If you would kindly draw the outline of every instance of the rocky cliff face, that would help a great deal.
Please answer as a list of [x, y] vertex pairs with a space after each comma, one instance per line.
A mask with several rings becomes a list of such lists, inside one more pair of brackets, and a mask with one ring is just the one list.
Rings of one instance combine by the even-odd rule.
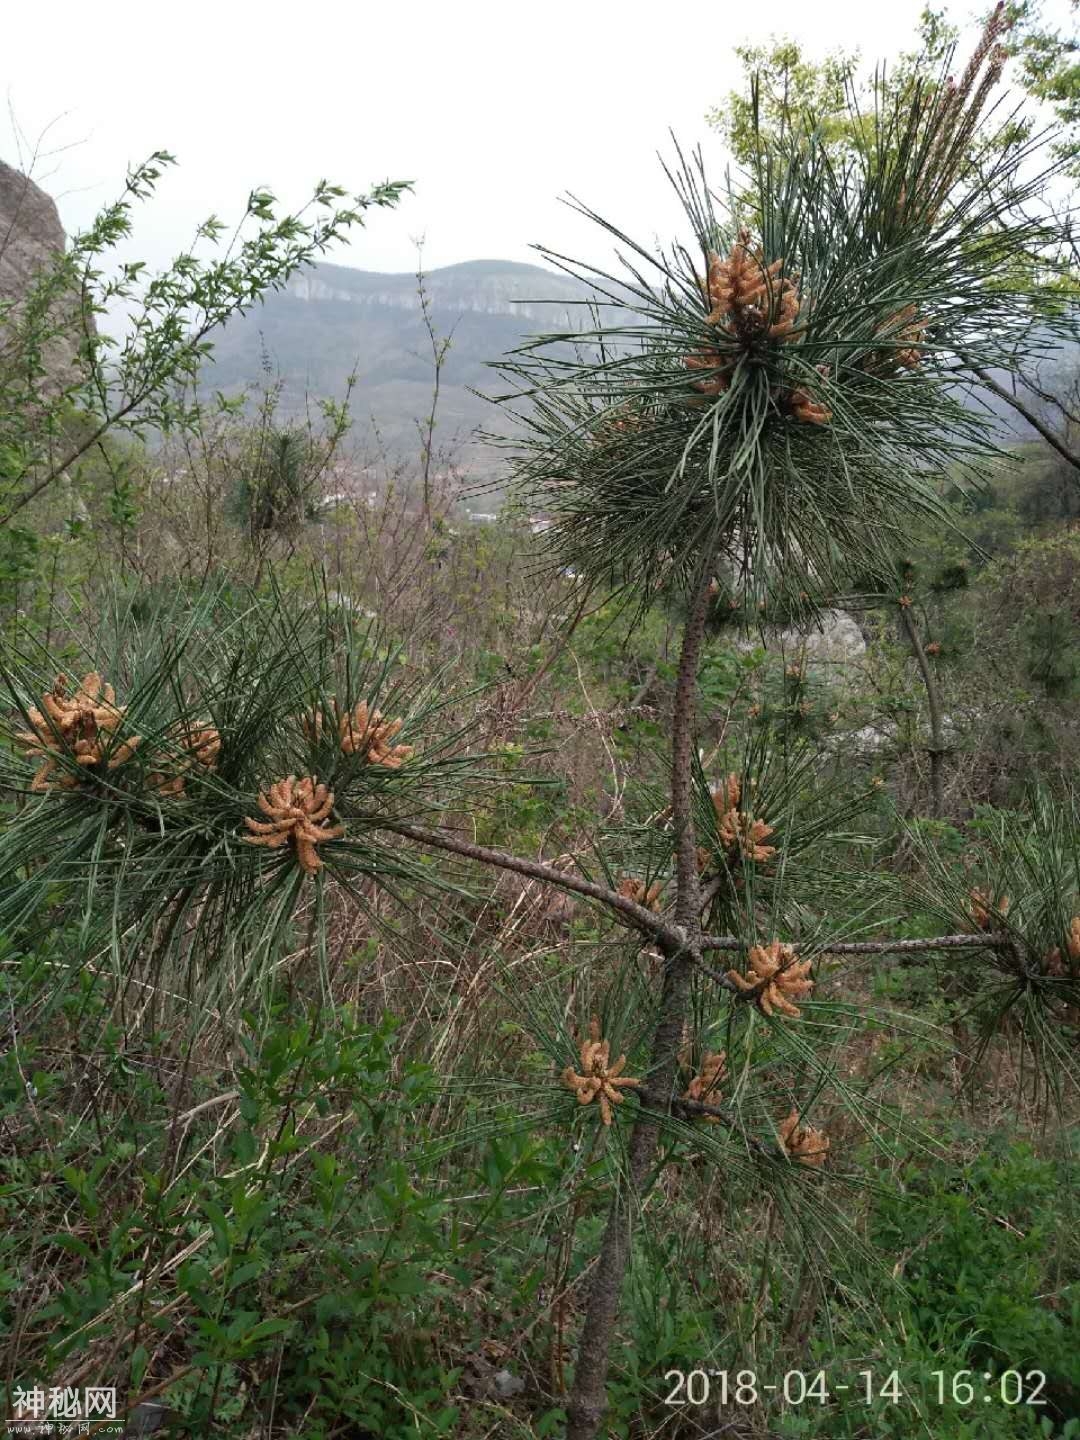
[[[50, 266], [66, 247], [66, 239], [55, 202], [28, 177], [0, 160], [0, 304], [6, 301], [14, 302], [14, 315], [30, 289], [37, 274]], [[51, 385], [70, 383], [74, 376], [74, 359], [77, 342], [73, 335], [72, 340], [59, 340], [46, 347], [45, 363]], [[5, 363], [4, 326], [0, 320], [0, 364]], [[69, 320], [74, 333], [77, 304], [72, 296]]]
[[0, 160], [0, 298], [19, 300], [24, 296], [36, 272], [50, 261], [53, 255], [64, 250], [66, 239], [54, 201], [27, 177]]

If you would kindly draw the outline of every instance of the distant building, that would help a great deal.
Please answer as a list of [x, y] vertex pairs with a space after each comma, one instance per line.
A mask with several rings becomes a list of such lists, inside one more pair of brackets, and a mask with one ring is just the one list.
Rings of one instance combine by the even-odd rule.
[[329, 510], [343, 504], [362, 504], [369, 508], [374, 508], [378, 493], [372, 489], [365, 497], [354, 491], [339, 491], [322, 497], [317, 503], [315, 508], [319, 511]]

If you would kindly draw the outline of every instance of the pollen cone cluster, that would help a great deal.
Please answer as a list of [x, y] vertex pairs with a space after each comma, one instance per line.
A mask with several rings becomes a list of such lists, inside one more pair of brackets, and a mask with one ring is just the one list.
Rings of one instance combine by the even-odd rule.
[[[719, 1104], [719, 1089], [727, 1075], [726, 1052], [720, 1052], [707, 1052], [702, 1059], [700, 1071], [691, 1079], [683, 1096], [684, 1100], [705, 1104]], [[718, 1123], [717, 1117], [705, 1116], [706, 1123]]]
[[661, 905], [662, 882], [658, 881], [647, 887], [643, 881], [630, 877], [626, 877], [619, 882], [618, 894], [655, 913], [659, 913]]
[[741, 784], [736, 775], [730, 774], [724, 783], [713, 795], [713, 804], [716, 811], [720, 843], [731, 857], [750, 862], [759, 863], [769, 860], [776, 852], [776, 847], [764, 844], [775, 828], [740, 809], [741, 799]]
[[687, 368], [694, 370], [709, 370], [718, 372], [708, 378], [694, 381], [694, 388], [704, 396], [713, 396], [725, 393], [730, 385], [730, 375], [732, 367], [730, 357], [712, 349], [707, 349], [686, 357], [684, 362]]
[[820, 1166], [825, 1162], [830, 1143], [828, 1136], [822, 1131], [810, 1126], [800, 1126], [800, 1115], [793, 1109], [779, 1128], [779, 1136], [782, 1146], [789, 1157], [807, 1165]]
[[323, 864], [315, 847], [322, 842], [339, 838], [344, 832], [344, 825], [332, 826], [326, 823], [334, 802], [334, 794], [312, 776], [297, 781], [293, 775], [275, 783], [257, 797], [257, 805], [268, 820], [260, 821], [246, 816], [244, 822], [251, 833], [244, 838], [248, 843], [277, 849], [291, 842], [294, 847], [298, 864], [308, 874], [314, 874]]
[[766, 265], [759, 249], [751, 246], [749, 231], [743, 228], [726, 259], [710, 251], [706, 278], [699, 282], [710, 307], [707, 322], [733, 341], [746, 346], [765, 334], [771, 339], [784, 340], [789, 337], [797, 321], [800, 306], [797, 288], [798, 274], [785, 273], [786, 262], [782, 257]]
[[863, 363], [865, 368], [875, 374], [894, 372], [898, 368], [912, 370], [918, 367], [922, 359], [921, 346], [926, 334], [926, 327], [917, 320], [916, 306], [910, 304], [874, 326], [874, 334], [892, 342], [888, 348], [874, 350]]
[[575, 1093], [580, 1104], [587, 1104], [597, 1099], [604, 1126], [611, 1126], [613, 1113], [610, 1105], [624, 1101], [620, 1088], [640, 1086], [641, 1080], [622, 1075], [627, 1056], [621, 1055], [614, 1063], [610, 1063], [610, 1047], [608, 1041], [601, 1039], [599, 1022], [594, 1016], [590, 1023], [588, 1038], [582, 1041], [580, 1048], [581, 1074], [568, 1066], [562, 1072], [562, 1084]]
[[787, 404], [793, 417], [803, 423], [820, 425], [827, 424], [832, 418], [832, 411], [825, 405], [814, 400], [809, 391], [802, 387], [796, 387], [788, 393]]
[[754, 992], [765, 1014], [771, 1017], [776, 1009], [792, 1018], [797, 1018], [802, 1014], [793, 1000], [808, 996], [815, 984], [809, 976], [811, 961], [799, 961], [793, 947], [775, 940], [769, 945], [752, 947], [748, 953], [748, 969], [744, 976], [734, 969], [727, 971], [727, 978], [743, 992]]
[[[709, 251], [706, 277], [697, 279], [709, 311], [705, 321], [717, 331], [717, 344], [685, 358], [688, 369], [713, 371], [709, 378], [693, 382], [702, 395], [716, 395], [726, 392], [740, 355], [758, 343], [799, 341], [803, 336], [795, 329], [800, 311], [797, 274], [785, 271], [786, 262], [782, 257], [766, 265], [759, 248], [752, 247], [748, 230], [743, 229], [726, 258]], [[800, 414], [800, 406], [791, 406], [796, 417], [822, 423], [814, 414]]]
[[[370, 710], [366, 702], [360, 701], [350, 710], [341, 711], [336, 697], [332, 703], [339, 745], [342, 753], [349, 755], [362, 755], [371, 765], [379, 765], [389, 769], [397, 769], [414, 754], [414, 747], [406, 745], [393, 745], [393, 741], [402, 728], [403, 720], [386, 720], [379, 709]], [[303, 722], [308, 737], [317, 740], [322, 733], [323, 719], [321, 711], [317, 711]]]
[[1065, 944], [1065, 956], [1057, 945], [1051, 949], [1046, 958], [1045, 974], [1057, 978], [1063, 978], [1077, 971], [1080, 966], [1080, 916], [1074, 916], [1071, 920]]
[[41, 757], [41, 763], [31, 783], [31, 790], [41, 793], [50, 789], [53, 772], [59, 770], [55, 784], [64, 789], [76, 788], [79, 782], [78, 775], [60, 767], [60, 756], [67, 756], [81, 766], [95, 766], [106, 760], [110, 770], [130, 759], [140, 742], [140, 737], [131, 737], [118, 745], [114, 744], [115, 735], [124, 718], [126, 708], [116, 706], [114, 689], [96, 671], [83, 676], [76, 693], [67, 697], [67, 676], [59, 674], [51, 692], [42, 696], [41, 709], [32, 706], [27, 713], [33, 730], [17, 733], [16, 738], [27, 746], [26, 755]]
[[969, 892], [970, 910], [971, 918], [977, 930], [988, 933], [1000, 929], [1000, 918], [1008, 913], [1010, 900], [1007, 895], [996, 896], [979, 888], [972, 888]]
[[168, 770], [155, 771], [147, 776], [147, 785], [163, 796], [183, 797], [186, 779], [197, 764], [208, 771], [216, 768], [221, 749], [221, 737], [217, 729], [209, 725], [201, 725], [191, 729], [182, 723], [173, 728], [170, 737], [182, 753], [175, 758], [170, 757]]

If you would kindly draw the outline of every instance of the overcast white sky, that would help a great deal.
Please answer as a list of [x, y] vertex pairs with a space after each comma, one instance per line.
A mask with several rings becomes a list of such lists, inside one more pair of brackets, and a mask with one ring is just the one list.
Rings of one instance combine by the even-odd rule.
[[[634, 0], [556, 0], [526, 5], [519, 0], [396, 0], [310, 0], [305, 4], [130, 0], [41, 0], [6, 10], [0, 82], [19, 129], [32, 143], [47, 129], [43, 150], [71, 147], [38, 160], [37, 178], [56, 198], [69, 233], [118, 193], [126, 167], [159, 147], [174, 152], [180, 164], [162, 181], [159, 199], [136, 216], [135, 254], [159, 266], [185, 245], [195, 224], [211, 212], [235, 221], [251, 187], [261, 183], [296, 205], [321, 175], [355, 190], [383, 178], [413, 179], [417, 189], [395, 212], [377, 212], [353, 242], [327, 258], [372, 270], [410, 270], [414, 263], [413, 236], [424, 235], [427, 268], [478, 258], [535, 259], [528, 246], [537, 241], [593, 260], [607, 253], [589, 226], [557, 202], [569, 190], [643, 240], [669, 233], [676, 214], [654, 155], [672, 127], [687, 148], [703, 139], [722, 167], [719, 146], [702, 117], [739, 79], [733, 45], [786, 34], [806, 42], [817, 55], [839, 44], [860, 50], [869, 63], [911, 46], [922, 0], [777, 0], [758, 5], [706, 0], [667, 4]], [[0, 158], [19, 163], [10, 117], [0, 114]], [[957, 0], [951, 14], [966, 21], [970, 4]]]

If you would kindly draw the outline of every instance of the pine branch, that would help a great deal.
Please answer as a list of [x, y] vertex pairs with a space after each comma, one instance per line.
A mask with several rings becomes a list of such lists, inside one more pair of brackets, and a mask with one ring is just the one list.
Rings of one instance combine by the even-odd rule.
[[650, 934], [662, 948], [674, 951], [683, 945], [683, 935], [660, 916], [616, 892], [540, 861], [526, 859], [495, 848], [478, 845], [445, 832], [405, 823], [385, 822], [381, 828], [424, 845], [447, 851], [478, 862], [514, 872], [580, 894], [609, 906], [631, 925]]
[[[827, 945], [825, 953], [833, 955], [912, 953], [942, 949], [974, 949], [983, 948], [1008, 949], [1014, 942], [1009, 936], [989, 934], [950, 934], [928, 938], [841, 942]], [[746, 940], [730, 935], [725, 936], [705, 934], [700, 938], [699, 947], [702, 951], [738, 951], [746, 948]]]
[[[981, 949], [1012, 949], [1016, 944], [1012, 938], [1004, 935], [972, 934], [955, 934], [929, 938], [847, 942], [829, 945], [825, 953], [831, 956], [923, 953], [936, 950]], [[694, 962], [700, 972], [724, 989], [747, 1001], [755, 998], [754, 991], [742, 991], [732, 983], [727, 974], [713, 968], [697, 957]], [[701, 938], [700, 947], [702, 951], [744, 952], [747, 947], [746, 941], [737, 936], [714, 936], [706, 935]]]

